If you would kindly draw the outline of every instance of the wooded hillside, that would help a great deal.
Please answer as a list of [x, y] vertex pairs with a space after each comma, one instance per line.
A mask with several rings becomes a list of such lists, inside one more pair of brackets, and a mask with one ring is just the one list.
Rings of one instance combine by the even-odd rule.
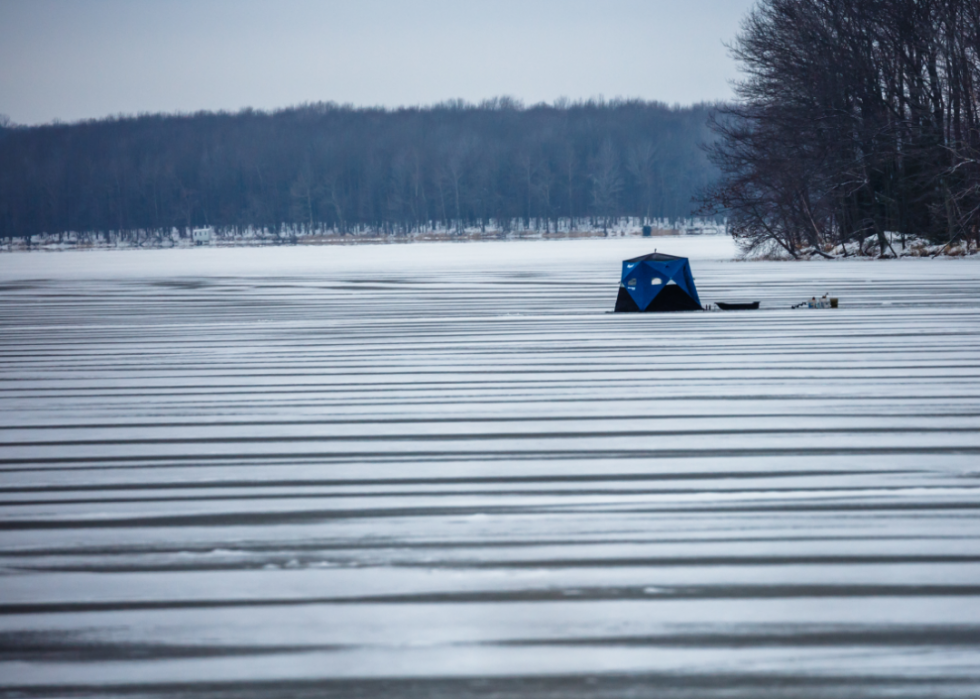
[[614, 217], [673, 218], [690, 215], [693, 197], [718, 174], [699, 145], [713, 136], [706, 127], [709, 105], [681, 108], [637, 101], [566, 103], [525, 108], [505, 98], [474, 106], [455, 101], [431, 107], [390, 110], [316, 104], [267, 113], [253, 111], [144, 116], [32, 127], [7, 127], [0, 130], [0, 238], [67, 231], [185, 230], [196, 226], [250, 226], [276, 228], [285, 224], [342, 231], [365, 226], [395, 234], [436, 226], [458, 230], [468, 226], [527, 227], [533, 219], [539, 229], [560, 218], [600, 220]]

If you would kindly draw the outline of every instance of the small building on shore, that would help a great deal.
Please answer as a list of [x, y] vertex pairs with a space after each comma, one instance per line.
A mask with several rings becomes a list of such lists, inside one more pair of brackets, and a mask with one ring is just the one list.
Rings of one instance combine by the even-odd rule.
[[209, 226], [204, 228], [194, 228], [191, 233], [192, 242], [196, 245], [208, 245], [211, 243], [213, 236], [213, 229]]

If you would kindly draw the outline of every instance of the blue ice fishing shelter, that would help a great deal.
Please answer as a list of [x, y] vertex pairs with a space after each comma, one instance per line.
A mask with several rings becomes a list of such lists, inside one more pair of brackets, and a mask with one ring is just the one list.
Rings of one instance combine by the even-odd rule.
[[655, 252], [651, 254], [623, 261], [621, 281], [615, 308], [615, 312], [652, 312], [698, 310], [703, 310], [696, 288], [688, 259]]

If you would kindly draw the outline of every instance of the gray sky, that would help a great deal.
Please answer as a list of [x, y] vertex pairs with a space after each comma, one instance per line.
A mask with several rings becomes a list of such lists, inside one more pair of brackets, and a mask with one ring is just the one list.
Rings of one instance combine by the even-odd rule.
[[429, 104], [453, 98], [475, 101], [507, 94], [530, 104], [559, 98], [634, 97], [684, 104], [730, 97], [729, 81], [738, 75], [723, 43], [732, 39], [752, 0], [0, 0], [0, 113], [21, 124], [74, 120], [123, 113], [238, 109], [246, 106], [267, 109], [318, 101], [390, 106]]

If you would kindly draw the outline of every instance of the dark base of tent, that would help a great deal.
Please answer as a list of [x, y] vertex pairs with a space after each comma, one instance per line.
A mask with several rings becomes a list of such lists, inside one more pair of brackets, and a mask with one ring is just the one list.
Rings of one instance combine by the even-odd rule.
[[623, 286], [620, 286], [614, 312], [639, 312], [640, 310], [636, 303]]
[[624, 287], [620, 286], [614, 312], [663, 312], [703, 310], [699, 304], [678, 286], [672, 284], [663, 289], [651, 302], [645, 309], [640, 309], [636, 303]]

